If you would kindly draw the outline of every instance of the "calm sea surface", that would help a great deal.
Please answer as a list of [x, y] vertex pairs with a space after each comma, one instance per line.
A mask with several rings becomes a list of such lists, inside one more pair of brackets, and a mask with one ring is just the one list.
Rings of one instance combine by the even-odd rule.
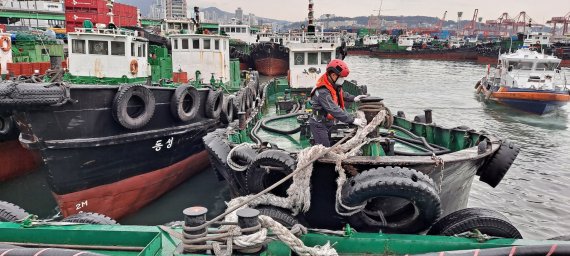
[[[521, 153], [501, 184], [495, 189], [475, 179], [469, 203], [469, 207], [484, 207], [497, 210], [505, 214], [521, 231], [525, 238], [540, 239], [570, 234], [570, 166], [570, 134], [567, 108], [547, 116], [539, 117], [514, 111], [501, 106], [488, 106], [477, 101], [474, 95], [474, 83], [484, 75], [485, 67], [474, 63], [383, 59], [355, 56], [349, 56], [346, 60], [351, 68], [350, 78], [367, 85], [371, 94], [381, 96], [392, 111], [403, 110], [409, 118], [422, 113], [425, 108], [432, 108], [434, 122], [449, 127], [465, 125], [478, 130], [484, 130], [516, 142], [521, 148]], [[218, 182], [212, 171], [207, 170], [168, 193], [139, 212], [119, 221], [123, 224], [159, 224], [182, 219], [182, 209], [195, 205], [206, 205], [210, 210], [211, 216], [225, 209], [224, 200], [228, 198], [227, 186]], [[44, 181], [45, 170], [40, 171], [0, 185], [0, 200], [10, 201], [43, 218], [56, 214], [55, 203]]]

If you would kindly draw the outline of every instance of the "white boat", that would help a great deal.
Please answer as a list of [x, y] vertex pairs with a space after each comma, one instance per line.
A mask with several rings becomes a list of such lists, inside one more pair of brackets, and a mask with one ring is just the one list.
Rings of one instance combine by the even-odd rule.
[[561, 60], [555, 56], [551, 56], [531, 50], [527, 47], [523, 47], [515, 52], [502, 54], [499, 58], [499, 63], [493, 72], [489, 68], [487, 74], [477, 86], [477, 91], [483, 95], [485, 99], [505, 104], [524, 111], [541, 115], [553, 111], [557, 108], [566, 104], [570, 99], [567, 79], [565, 75], [559, 67]]

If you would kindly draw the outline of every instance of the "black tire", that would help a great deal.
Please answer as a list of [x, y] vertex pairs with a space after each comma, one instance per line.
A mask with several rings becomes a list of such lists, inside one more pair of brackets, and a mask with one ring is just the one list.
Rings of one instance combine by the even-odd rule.
[[215, 136], [211, 138], [210, 142], [206, 144], [206, 149], [208, 152], [209, 157], [212, 167], [218, 176], [219, 180], [226, 180], [231, 183], [230, 175], [230, 171], [227, 165], [227, 157], [231, 149], [224, 139], [218, 136]]
[[212, 119], [218, 119], [222, 110], [223, 104], [223, 95], [221, 91], [218, 91], [210, 90], [206, 101], [205, 112], [206, 117]]
[[[154, 114], [156, 102], [155, 98], [151, 90], [141, 85], [125, 85], [120, 87], [113, 102], [113, 107], [112, 109], [113, 117], [122, 127], [129, 129], [138, 129], [144, 127], [150, 121]], [[141, 108], [141, 103], [142, 105], [142, 111]]]
[[234, 96], [230, 96], [228, 97], [224, 97], [222, 107], [221, 115], [221, 119], [222, 123], [227, 124], [228, 124], [234, 120], [234, 105], [233, 100], [234, 102]]
[[[248, 192], [253, 194], [260, 192], [283, 178], [294, 171], [296, 167], [296, 162], [294, 158], [292, 158], [288, 152], [280, 150], [266, 150], [258, 155], [253, 163], [249, 167], [246, 172], [246, 183]], [[292, 182], [290, 179], [270, 192], [276, 195], [284, 197], [288, 196], [286, 192]], [[279, 170], [265, 169], [264, 166], [282, 168]]]
[[25, 106], [26, 105], [51, 105], [60, 103], [64, 101], [66, 93], [65, 94], [65, 89], [57, 85], [53, 86], [45, 83], [24, 83], [4, 82], [0, 84], [0, 104]]
[[278, 207], [273, 206], [259, 205], [261, 206], [256, 206], [255, 209], [259, 210], [261, 215], [264, 215], [270, 217], [279, 223], [288, 228], [290, 228], [297, 224], [301, 224], [301, 222], [294, 216], [290, 210], [285, 209]]
[[0, 222], [15, 222], [27, 218], [30, 214], [20, 207], [14, 204], [8, 202], [2, 201], [0, 201]]
[[244, 91], [246, 90], [242, 89], [241, 90], [237, 92], [233, 103], [234, 105], [234, 116], [237, 117], [239, 112], [245, 112], [246, 110], [246, 99]]
[[198, 91], [192, 86], [183, 85], [176, 88], [171, 100], [171, 111], [175, 118], [181, 121], [186, 122], [191, 120], [196, 117], [199, 109], [200, 104], [200, 100]]
[[15, 125], [12, 116], [0, 116], [0, 135], [5, 135], [10, 134], [13, 130]]
[[503, 140], [499, 148], [495, 154], [491, 156], [491, 157], [477, 172], [480, 177], [479, 180], [486, 183], [492, 187], [496, 187], [502, 180], [508, 171], [515, 160], [520, 151], [520, 148], [512, 142], [508, 140]]
[[81, 223], [86, 224], [107, 225], [119, 225], [117, 222], [109, 217], [102, 214], [90, 212], [83, 212], [81, 213], [75, 214], [67, 217], [62, 220], [62, 222]]
[[428, 233], [428, 235], [436, 235], [451, 236], [475, 230], [476, 229], [482, 233], [490, 236], [506, 238], [522, 239], [522, 236], [518, 230], [511, 224], [507, 218], [498, 212], [489, 209], [473, 208], [466, 208], [450, 214], [441, 219], [435, 223]]
[[[367, 201], [365, 209], [349, 217], [349, 223], [354, 226], [357, 230], [362, 231], [394, 233], [418, 233], [426, 230], [441, 216], [441, 202], [433, 181], [427, 175], [407, 168], [395, 167], [379, 167], [361, 173], [349, 179], [343, 186], [341, 196], [343, 204], [350, 207], [355, 207]], [[377, 213], [381, 211], [382, 215]]]

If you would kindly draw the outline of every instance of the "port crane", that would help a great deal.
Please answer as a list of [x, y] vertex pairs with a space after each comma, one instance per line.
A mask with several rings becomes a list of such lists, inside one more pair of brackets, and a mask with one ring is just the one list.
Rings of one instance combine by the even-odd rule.
[[551, 19], [547, 21], [547, 24], [552, 24], [553, 27], [552, 32], [553, 35], [557, 35], [557, 25], [560, 24], [562, 25], [561, 32], [560, 34], [563, 35], [570, 33], [569, 27], [570, 23], [570, 12], [565, 15], [566, 16], [560, 17], [552, 17]]

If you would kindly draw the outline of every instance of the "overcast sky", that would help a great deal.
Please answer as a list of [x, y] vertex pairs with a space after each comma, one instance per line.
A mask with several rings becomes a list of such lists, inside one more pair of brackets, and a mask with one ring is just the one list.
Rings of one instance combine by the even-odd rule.
[[[463, 11], [463, 20], [472, 18], [474, 9], [478, 8], [480, 16], [485, 20], [496, 19], [504, 12], [508, 12], [510, 16], [514, 17], [522, 11], [526, 11], [529, 16], [540, 23], [544, 23], [553, 16], [563, 16], [570, 11], [570, 0], [430, 0], [383, 0], [382, 14], [389, 15], [404, 15], [408, 16], [415, 15], [441, 17], [445, 11], [449, 11], [446, 19], [457, 20], [457, 11]], [[204, 7], [214, 6], [226, 11], [234, 12], [237, 7], [242, 7], [245, 13], [253, 13], [258, 16], [294, 21], [303, 20], [307, 14], [308, 0], [188, 0], [189, 4]], [[315, 0], [316, 17], [326, 13], [331, 13], [341, 16], [353, 17], [358, 16], [366, 16], [372, 14], [377, 14], [381, 0]]]

